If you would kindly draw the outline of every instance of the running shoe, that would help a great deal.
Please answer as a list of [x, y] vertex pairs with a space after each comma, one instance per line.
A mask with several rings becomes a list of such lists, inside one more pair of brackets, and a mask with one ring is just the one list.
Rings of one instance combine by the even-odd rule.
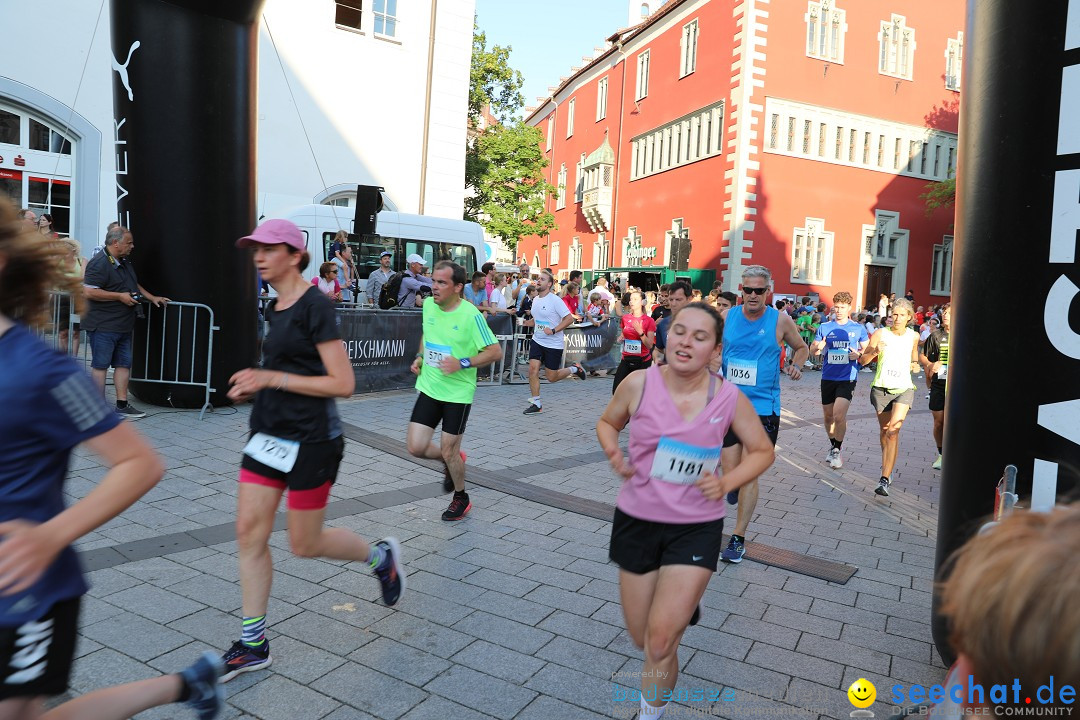
[[701, 608], [700, 603], [695, 609], [693, 614], [689, 621], [689, 626], [695, 626], [699, 623], [701, 616]]
[[381, 548], [384, 552], [384, 559], [373, 571], [380, 583], [384, 602], [387, 606], [392, 606], [397, 603], [405, 588], [405, 573], [401, 564], [401, 549], [398, 540], [391, 536], [376, 542], [376, 546]]
[[726, 500], [728, 505], [735, 506], [738, 504], [739, 496], [739, 490], [734, 490], [729, 492], [726, 496]]
[[584, 380], [587, 378], [588, 374], [584, 369], [580, 363], [575, 363], [573, 367], [574, 371], [574, 375], [579, 379]]
[[115, 408], [115, 412], [123, 418], [131, 420], [138, 419], [146, 417], [146, 413], [135, 408], [129, 404], [122, 408]]
[[829, 466], [834, 469], [838, 469], [842, 467], [843, 463], [840, 448], [834, 448], [830, 455], [829, 462]]
[[226, 668], [221, 658], [208, 650], [193, 664], [180, 673], [190, 693], [185, 703], [196, 711], [199, 720], [210, 720], [216, 717], [222, 708], [224, 695], [219, 679]]
[[722, 552], [721, 558], [724, 562], [731, 563], [740, 563], [745, 553], [745, 546], [744, 542], [734, 537], [731, 537], [728, 545]]
[[942, 466], [943, 459], [940, 453], [935, 461], [932, 465], [932, 469], [941, 470]]
[[884, 496], [889, 496], [889, 486], [891, 482], [889, 478], [881, 477], [878, 487], [874, 491], [877, 495]]
[[[444, 477], [443, 486], [444, 492], [454, 492], [454, 484], [448, 469], [444, 462]], [[460, 455], [463, 463], [466, 463], [466, 453], [461, 450]]]
[[225, 672], [221, 677], [221, 682], [227, 682], [239, 674], [269, 667], [272, 663], [269, 641], [267, 639], [261, 647], [255, 648], [246, 645], [239, 641], [235, 642], [230, 650], [221, 658], [225, 666]]
[[542, 407], [534, 403], [530, 402], [527, 408], [522, 413], [527, 415], [531, 414], [536, 414], [542, 412]]
[[836, 451], [836, 448], [830, 448], [830, 450], [828, 451], [824, 460], [827, 463], [831, 463], [832, 460]]
[[459, 493], [455, 491], [453, 498], [447, 510], [442, 513], [442, 520], [447, 521], [454, 521], [462, 519], [471, 509], [472, 507], [468, 494], [464, 491]]

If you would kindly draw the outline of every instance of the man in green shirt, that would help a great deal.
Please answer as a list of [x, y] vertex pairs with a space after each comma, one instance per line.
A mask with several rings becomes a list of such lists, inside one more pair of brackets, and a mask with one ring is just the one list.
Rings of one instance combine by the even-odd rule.
[[[471, 503], [465, 489], [465, 455], [461, 450], [461, 443], [476, 388], [477, 366], [485, 366], [498, 360], [503, 351], [484, 318], [473, 304], [462, 300], [462, 293], [466, 280], [466, 271], [461, 265], [442, 260], [435, 266], [432, 277], [432, 296], [424, 301], [420, 348], [410, 370], [419, 376], [416, 386], [419, 394], [413, 410], [407, 434], [408, 451], [414, 456], [445, 461], [444, 489], [454, 491], [453, 499], [441, 518], [446, 521], [460, 520], [471, 509]], [[432, 442], [434, 431], [441, 421], [442, 433], [439, 446]]]

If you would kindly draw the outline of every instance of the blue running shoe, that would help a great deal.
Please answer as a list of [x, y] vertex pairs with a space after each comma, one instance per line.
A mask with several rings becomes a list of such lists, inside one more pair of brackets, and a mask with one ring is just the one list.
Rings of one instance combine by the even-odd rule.
[[217, 716], [222, 708], [224, 696], [222, 686], [219, 681], [225, 670], [223, 659], [208, 650], [194, 664], [180, 672], [190, 694], [185, 703], [196, 711], [199, 720], [211, 720]]
[[373, 570], [381, 585], [384, 603], [388, 606], [392, 606], [396, 604], [405, 588], [405, 573], [401, 563], [401, 549], [398, 541], [391, 536], [377, 542], [376, 546], [381, 547], [384, 552], [384, 560]]
[[227, 682], [240, 673], [263, 669], [270, 666], [272, 662], [268, 640], [264, 640], [263, 646], [257, 647], [250, 647], [239, 641], [235, 642], [228, 652], [221, 658], [225, 666], [225, 672], [221, 678], [221, 682]]
[[741, 562], [745, 551], [745, 545], [743, 541], [731, 536], [728, 546], [722, 552], [721, 558], [724, 562], [737, 564]]

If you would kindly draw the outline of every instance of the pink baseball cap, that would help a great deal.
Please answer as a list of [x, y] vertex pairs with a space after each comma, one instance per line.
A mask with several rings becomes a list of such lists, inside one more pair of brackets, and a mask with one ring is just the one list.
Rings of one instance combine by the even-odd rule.
[[270, 219], [260, 225], [249, 235], [243, 237], [236, 241], [236, 246], [240, 248], [249, 248], [257, 244], [270, 245], [285, 244], [303, 252], [306, 248], [304, 235], [295, 224], [288, 220], [282, 219]]

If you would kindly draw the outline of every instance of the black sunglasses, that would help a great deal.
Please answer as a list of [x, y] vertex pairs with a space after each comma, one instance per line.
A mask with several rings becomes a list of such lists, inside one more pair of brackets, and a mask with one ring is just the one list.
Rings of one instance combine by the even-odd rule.
[[768, 288], [757, 288], [743, 287], [742, 291], [744, 295], [764, 295], [768, 290]]

